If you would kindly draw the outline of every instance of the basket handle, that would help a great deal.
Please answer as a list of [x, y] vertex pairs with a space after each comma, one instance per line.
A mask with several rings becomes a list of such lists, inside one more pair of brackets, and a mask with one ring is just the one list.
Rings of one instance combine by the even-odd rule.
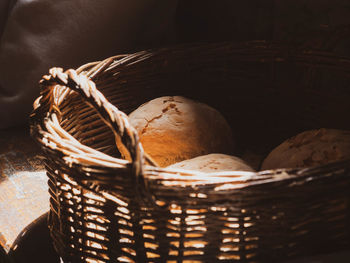
[[[143, 170], [144, 152], [136, 130], [130, 125], [127, 114], [119, 110], [105, 98], [101, 92], [97, 90], [95, 83], [83, 72], [78, 74], [76, 70], [70, 69], [64, 72], [62, 68], [51, 68], [49, 71], [49, 75], [44, 75], [39, 83], [41, 90], [41, 95], [34, 104], [34, 109], [46, 104], [49, 112], [59, 112], [58, 105], [53, 99], [53, 95], [54, 89], [57, 85], [70, 88], [70, 89], [75, 91], [91, 106], [96, 109], [102, 119], [112, 130], [115, 136], [117, 146], [124, 158], [131, 159], [134, 174], [137, 176], [142, 175]], [[112, 60], [110, 60], [105, 63], [106, 61], [99, 63], [105, 68], [110, 64]]]

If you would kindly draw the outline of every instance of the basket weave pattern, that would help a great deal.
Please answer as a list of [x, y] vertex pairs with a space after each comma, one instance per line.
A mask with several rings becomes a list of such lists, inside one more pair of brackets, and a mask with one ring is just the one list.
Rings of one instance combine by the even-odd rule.
[[143, 150], [135, 130], [129, 123], [126, 115], [143, 102], [162, 95], [183, 95], [203, 101], [219, 109], [226, 117], [244, 145], [252, 149], [262, 149], [266, 152], [284, 138], [304, 129], [323, 127], [350, 129], [350, 125], [342, 114], [349, 111], [350, 91], [347, 87], [350, 79], [350, 61], [320, 52], [303, 51], [265, 42], [224, 43], [193, 45], [149, 51], [113, 57], [100, 62], [89, 63], [76, 70], [51, 69], [40, 83], [41, 95], [35, 103], [31, 119], [32, 134], [43, 148], [49, 180], [50, 202], [50, 228], [55, 247], [65, 262], [270, 262], [349, 246], [349, 173], [350, 161], [343, 161], [316, 168], [270, 170], [257, 173], [237, 171], [216, 173], [209, 176], [195, 171], [183, 171], [146, 165]]

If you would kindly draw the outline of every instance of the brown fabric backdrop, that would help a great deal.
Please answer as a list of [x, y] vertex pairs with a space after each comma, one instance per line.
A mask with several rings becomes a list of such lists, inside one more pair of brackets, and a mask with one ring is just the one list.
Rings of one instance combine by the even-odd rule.
[[348, 0], [246, 0], [242, 1], [222, 0], [145, 0], [141, 1], [105, 0], [17, 0], [10, 14], [6, 16], [11, 0], [3, 0], [0, 4], [0, 33], [7, 17], [7, 22], [0, 44], [0, 128], [26, 123], [32, 102], [38, 94], [37, 82], [52, 66], [75, 67], [90, 61], [100, 59], [120, 53], [133, 51], [139, 49], [185, 42], [234, 40], [239, 41], [262, 39], [287, 42], [291, 45], [302, 45], [306, 47], [331, 51], [344, 56], [350, 56], [350, 5]]
[[175, 13], [177, 0], [98, 0], [18, 0], [9, 15], [0, 43], [0, 128], [12, 126], [25, 123], [31, 110], [33, 100], [38, 94], [38, 82], [42, 75], [47, 73], [50, 67], [59, 66], [66, 68], [75, 67], [84, 63], [100, 59], [120, 53], [133, 50], [139, 47], [151, 46], [155, 43], [161, 43], [163, 35], [169, 27]]

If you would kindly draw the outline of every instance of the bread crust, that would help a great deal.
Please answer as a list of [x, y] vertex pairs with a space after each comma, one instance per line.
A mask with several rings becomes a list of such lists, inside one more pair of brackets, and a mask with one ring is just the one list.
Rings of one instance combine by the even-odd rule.
[[129, 115], [130, 123], [135, 127], [139, 134], [141, 142], [145, 151], [162, 167], [184, 160], [211, 153], [225, 153], [230, 154], [234, 148], [234, 142], [232, 132], [230, 127], [222, 115], [216, 110], [208, 105], [179, 96], [165, 96], [150, 101], [142, 105]]
[[262, 163], [262, 170], [281, 168], [303, 168], [326, 164], [334, 161], [346, 159], [350, 157], [350, 131], [333, 129], [329, 129], [321, 128], [323, 129], [305, 131], [295, 136], [288, 139], [272, 150]]

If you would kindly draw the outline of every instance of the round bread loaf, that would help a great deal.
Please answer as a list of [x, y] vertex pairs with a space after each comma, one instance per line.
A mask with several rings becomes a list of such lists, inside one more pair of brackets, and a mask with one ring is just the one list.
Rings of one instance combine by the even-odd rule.
[[254, 169], [252, 168], [241, 159], [237, 157], [229, 155], [223, 154], [209, 154], [207, 155], [199, 156], [192, 159], [182, 161], [168, 166], [168, 168], [176, 168], [188, 170], [195, 170], [208, 173], [212, 172], [225, 171], [254, 171]]
[[162, 167], [184, 160], [211, 153], [224, 153], [231, 154], [234, 147], [233, 135], [230, 127], [222, 115], [216, 110], [208, 105], [179, 96], [165, 96], [150, 101], [142, 105], [129, 115], [130, 122], [137, 130], [144, 149], [147, 154]]
[[333, 161], [342, 160], [350, 157], [350, 131], [331, 129], [325, 129], [324, 128], [317, 130], [311, 130], [303, 132], [293, 137], [288, 139], [271, 151], [264, 161], [261, 168], [262, 170], [282, 168], [303, 168], [326, 164]]

